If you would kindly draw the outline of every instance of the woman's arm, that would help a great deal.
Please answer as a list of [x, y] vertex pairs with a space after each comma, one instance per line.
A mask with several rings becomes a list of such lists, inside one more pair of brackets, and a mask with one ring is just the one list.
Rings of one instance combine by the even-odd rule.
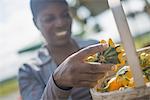
[[44, 91], [42, 98], [42, 100], [67, 100], [71, 92], [71, 89], [67, 90], [64, 90], [58, 87], [57, 86], [54, 81], [52, 74], [49, 79], [48, 83]]
[[42, 81], [42, 79], [40, 79], [39, 73], [37, 72], [41, 70], [37, 67], [38, 68], [34, 68], [37, 66], [33, 65], [25, 64], [19, 69], [19, 78], [18, 76], [19, 82], [20, 92], [23, 100], [67, 100], [70, 93], [70, 90], [65, 90], [61, 89], [58, 87], [56, 85], [52, 77], [52, 74], [50, 77], [48, 82], [46, 86], [45, 85]]

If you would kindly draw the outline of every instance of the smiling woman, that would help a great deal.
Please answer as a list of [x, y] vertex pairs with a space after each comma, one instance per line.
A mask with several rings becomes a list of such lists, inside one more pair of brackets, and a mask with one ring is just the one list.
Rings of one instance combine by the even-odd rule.
[[[39, 85], [38, 86], [43, 89], [39, 89], [43, 91], [47, 82], [48, 82], [49, 77], [54, 71], [62, 63], [65, 59], [73, 53], [86, 46], [97, 43], [97, 41], [85, 41], [80, 39], [72, 38], [70, 34], [76, 32], [77, 29], [73, 26], [72, 30], [76, 30], [71, 32], [70, 26], [72, 20], [70, 17], [70, 11], [68, 11], [68, 7], [65, 6], [66, 3], [61, 5], [54, 3], [54, 5], [50, 6], [47, 4], [44, 5], [45, 9], [38, 13], [38, 17], [33, 19], [38, 29], [37, 30], [32, 21], [32, 16], [29, 10], [29, 4], [28, 4], [30, 0], [0, 0], [0, 42], [1, 47], [0, 48], [0, 66], [3, 70], [0, 74], [0, 76], [4, 75], [3, 79], [7, 76], [12, 77], [11, 73], [16, 73], [19, 65], [21, 61], [33, 57], [34, 53], [33, 52], [23, 55], [17, 56], [16, 52], [22, 48], [27, 45], [28, 46], [33, 43], [33, 44], [40, 40], [42, 36], [38, 34], [40, 30], [43, 35], [47, 41], [48, 46], [44, 47], [38, 55], [37, 60], [39, 65], [38, 67], [33, 65], [28, 64], [24, 64], [22, 69], [19, 70], [26, 73], [31, 72], [30, 78], [36, 77], [34, 82], [38, 82], [28, 87], [33, 86]], [[118, 40], [115, 34], [118, 32], [114, 29], [115, 23], [114, 25], [109, 11], [95, 18], [97, 22], [103, 25], [103, 30], [108, 32], [103, 34], [94, 34], [90, 30], [91, 26], [90, 26], [86, 25], [85, 30], [88, 31], [84, 38], [101, 39], [107, 39], [111, 36], [113, 40]], [[136, 31], [134, 33], [143, 32], [142, 29], [146, 30], [145, 26], [149, 26], [146, 28], [150, 30], [148, 20], [142, 22], [138, 21], [143, 28], [138, 28], [138, 32]], [[47, 75], [45, 71], [40, 77], [45, 77], [39, 81], [39, 77], [36, 76], [39, 70], [39, 66], [43, 69], [41, 70], [50, 71]], [[72, 8], [76, 0], [67, 0]], [[74, 98], [76, 93], [77, 93], [75, 88], [75, 92], [70, 95]], [[139, 2], [144, 0], [128, 0], [133, 1]], [[87, 88], [83, 88], [86, 90], [85, 94], [89, 93]], [[140, 26], [136, 23], [131, 26]], [[81, 29], [84, 28], [77, 25], [75, 25]], [[68, 85], [62, 86], [68, 89]], [[41, 94], [33, 97], [37, 97], [43, 95]], [[51, 46], [55, 46], [57, 48], [52, 48]], [[86, 82], [84, 83], [82, 79], [82, 84], [86, 84]], [[99, 6], [98, 5], [98, 10], [101, 10]], [[68, 45], [61, 46], [66, 43]], [[92, 25], [90, 22], [94, 22], [90, 20], [89, 23]], [[150, 39], [150, 38], [147, 38], [147, 42]], [[68, 64], [68, 59], [66, 60], [67, 64]], [[53, 67], [46, 67], [51, 65]], [[32, 71], [36, 73], [33, 75]], [[81, 1], [87, 1], [85, 0], [78, 0]], [[75, 44], [72, 47], [72, 43]], [[24, 66], [26, 69], [28, 70], [24, 70]], [[72, 71], [71, 74], [76, 71]], [[70, 41], [70, 37], [71, 37], [71, 44]], [[67, 72], [69, 70], [66, 68]], [[35, 88], [31, 88], [34, 90]], [[60, 1], [62, 0], [55, 0]], [[124, 2], [129, 1], [127, 0]], [[98, 1], [94, 0], [92, 1]], [[140, 19], [142, 18], [138, 17]], [[109, 26], [112, 25], [112, 27]], [[20, 78], [25, 79], [26, 78]], [[69, 87], [70, 90], [70, 84]], [[89, 96], [86, 97], [89, 98]], [[34, 0], [37, 1], [39, 0]], [[41, 0], [44, 1], [46, 0]], [[47, 0], [50, 1], [52, 0]], [[140, 23], [145, 23], [143, 24]], [[27, 74], [22, 74], [25, 75]], [[20, 76], [23, 77], [25, 76]], [[28, 79], [31, 80], [33, 79]], [[133, 3], [136, 4], [133, 7], [137, 4]]]
[[[70, 15], [69, 7], [66, 1], [64, 0], [31, 0], [30, 4], [33, 15], [33, 20], [38, 30], [41, 32], [45, 39], [47, 44], [38, 54], [37, 58], [35, 58], [35, 61], [23, 64], [23, 65], [19, 70], [19, 80], [20, 92], [24, 100], [30, 100], [28, 99], [37, 100], [43, 99], [46, 100], [66, 100], [71, 98], [76, 100], [80, 99], [91, 100], [91, 96], [89, 92], [89, 87], [93, 86], [97, 83], [97, 79], [102, 77], [104, 75], [104, 71], [110, 69], [111, 64], [89, 64], [84, 62], [84, 58], [93, 53], [104, 50], [107, 47], [104, 45], [96, 45], [88, 46], [99, 42], [92, 40], [83, 40], [75, 37], [71, 37], [71, 33], [72, 19]], [[83, 48], [87, 46], [90, 47]]]
[[[35, 24], [39, 30], [43, 33], [43, 35], [47, 41], [49, 43], [47, 44], [59, 45], [64, 43], [67, 42], [71, 34], [70, 35], [71, 31], [71, 28], [72, 20], [69, 14], [68, 7], [66, 5], [65, 7], [63, 6], [68, 4], [64, 3], [60, 4], [55, 2], [54, 4], [57, 5], [59, 5], [59, 7], [57, 6], [52, 6], [54, 5], [48, 6], [49, 4], [42, 2], [44, 4], [39, 6], [38, 2], [37, 4], [36, 2], [35, 5], [32, 5], [32, 1], [31, 3], [32, 11]], [[43, 10], [43, 9], [45, 6], [47, 10]], [[60, 6], [61, 9], [62, 10], [58, 10]], [[63, 0], [61, 1], [63, 2]]]

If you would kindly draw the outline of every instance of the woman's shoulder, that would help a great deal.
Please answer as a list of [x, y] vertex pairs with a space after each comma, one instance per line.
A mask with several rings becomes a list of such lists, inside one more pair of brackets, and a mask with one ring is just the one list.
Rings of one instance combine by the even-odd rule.
[[41, 67], [42, 69], [44, 65], [52, 63], [51, 62], [51, 57], [48, 53], [48, 52], [45, 47], [41, 47], [40, 50], [37, 51], [36, 55], [32, 58], [31, 58], [23, 63], [22, 64], [19, 70], [28, 71], [37, 71], [41, 70]]
[[51, 58], [45, 49], [46, 48], [42, 48], [37, 52], [36, 57], [34, 57], [31, 59], [27, 61], [20, 66], [18, 74], [19, 74], [19, 79], [21, 79], [23, 77], [30, 78], [28, 77], [33, 77], [41, 82], [46, 84], [46, 83], [48, 80], [48, 78], [52, 73], [54, 69], [55, 68], [49, 66], [54, 66], [51, 60]]

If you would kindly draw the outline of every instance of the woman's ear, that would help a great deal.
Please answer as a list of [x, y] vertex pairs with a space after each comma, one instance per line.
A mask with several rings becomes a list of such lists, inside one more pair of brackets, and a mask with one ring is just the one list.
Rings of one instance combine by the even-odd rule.
[[33, 18], [32, 21], [33, 19], [34, 24], [39, 31], [39, 28], [37, 24], [37, 19]]

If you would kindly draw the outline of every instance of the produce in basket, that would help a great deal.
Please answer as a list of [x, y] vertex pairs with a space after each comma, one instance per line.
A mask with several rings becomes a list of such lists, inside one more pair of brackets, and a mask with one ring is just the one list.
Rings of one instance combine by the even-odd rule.
[[[122, 90], [127, 88], [131, 88], [135, 87], [135, 85], [132, 74], [131, 70], [129, 66], [125, 66], [120, 69], [119, 70], [113, 78], [112, 78], [106, 83], [104, 84], [108, 84], [104, 87], [101, 87], [103, 91], [100, 92], [107, 92], [117, 90]], [[150, 67], [145, 67], [143, 70], [143, 76], [145, 83], [150, 82], [150, 74], [146, 74], [150, 72]]]
[[120, 45], [115, 45], [113, 41], [111, 40], [113, 39], [109, 39], [108, 42], [108, 43], [104, 40], [102, 40], [101, 39], [100, 44], [104, 44], [107, 43], [108, 45], [108, 48], [104, 51], [103, 52], [99, 52], [93, 55], [88, 57], [86, 60], [88, 62], [96, 62], [110, 64], [115, 64], [116, 66], [116, 68], [112, 68], [116, 71], [117, 71], [118, 67], [123, 66], [125, 63], [125, 57], [123, 57], [124, 53], [124, 51], [121, 47]]
[[[108, 92], [116, 90], [123, 90], [127, 88], [131, 88], [135, 87], [135, 86], [132, 74], [130, 67], [131, 66], [127, 66], [124, 50], [122, 49], [120, 45], [115, 45], [111, 38], [108, 42], [109, 47], [104, 51], [103, 52], [99, 52], [87, 58], [86, 61], [91, 62], [108, 63], [115, 64], [115, 68], [114, 68], [111, 70], [115, 73], [113, 75], [109, 73], [113, 73], [111, 72], [106, 72], [106, 73], [103, 79], [98, 80], [98, 84], [93, 88], [98, 92]], [[143, 52], [139, 54], [138, 55], [140, 62], [141, 68], [143, 72], [143, 76], [145, 83], [150, 82], [150, 52]], [[102, 43], [108, 43], [104, 40], [103, 40], [99, 42]]]
[[140, 65], [143, 67], [145, 67], [150, 66], [150, 54], [149, 54], [145, 52], [144, 52], [142, 53], [141, 53], [139, 57], [140, 61]]
[[120, 45], [115, 45], [113, 41], [111, 40], [113, 39], [109, 39], [107, 43], [105, 40], [101, 40], [100, 43], [101, 44], [106, 44], [106, 43], [108, 44], [108, 48], [104, 51], [103, 52], [99, 52], [91, 56], [90, 56], [87, 58], [86, 59], [87, 62], [95, 62], [109, 64], [113, 64], [116, 66], [112, 68], [112, 71], [108, 72], [106, 72], [104, 78], [100, 80], [98, 80], [98, 85], [96, 85], [95, 89], [96, 87], [97, 91], [104, 91], [100, 89], [102, 89], [101, 86], [105, 84], [101, 83], [105, 80], [106, 80], [107, 77], [110, 76], [119, 69], [119, 67], [124, 65], [125, 63], [125, 57], [123, 57], [124, 53], [124, 51], [121, 47]]
[[[106, 82], [104, 79], [103, 81], [101, 85], [101, 86], [97, 84], [96, 88], [95, 88], [97, 92], [108, 92], [116, 90], [123, 90], [127, 88], [131, 88], [135, 87], [135, 85], [132, 74], [130, 67], [131, 66], [124, 66], [118, 70], [114, 76], [111, 77], [113, 78], [108, 78]], [[143, 74], [143, 79], [144, 77], [145, 84], [149, 82], [150, 82], [150, 53], [148, 52], [146, 53], [145, 51], [143, 54], [142, 52], [139, 56], [140, 63]], [[103, 85], [104, 84], [106, 84], [104, 85]]]

